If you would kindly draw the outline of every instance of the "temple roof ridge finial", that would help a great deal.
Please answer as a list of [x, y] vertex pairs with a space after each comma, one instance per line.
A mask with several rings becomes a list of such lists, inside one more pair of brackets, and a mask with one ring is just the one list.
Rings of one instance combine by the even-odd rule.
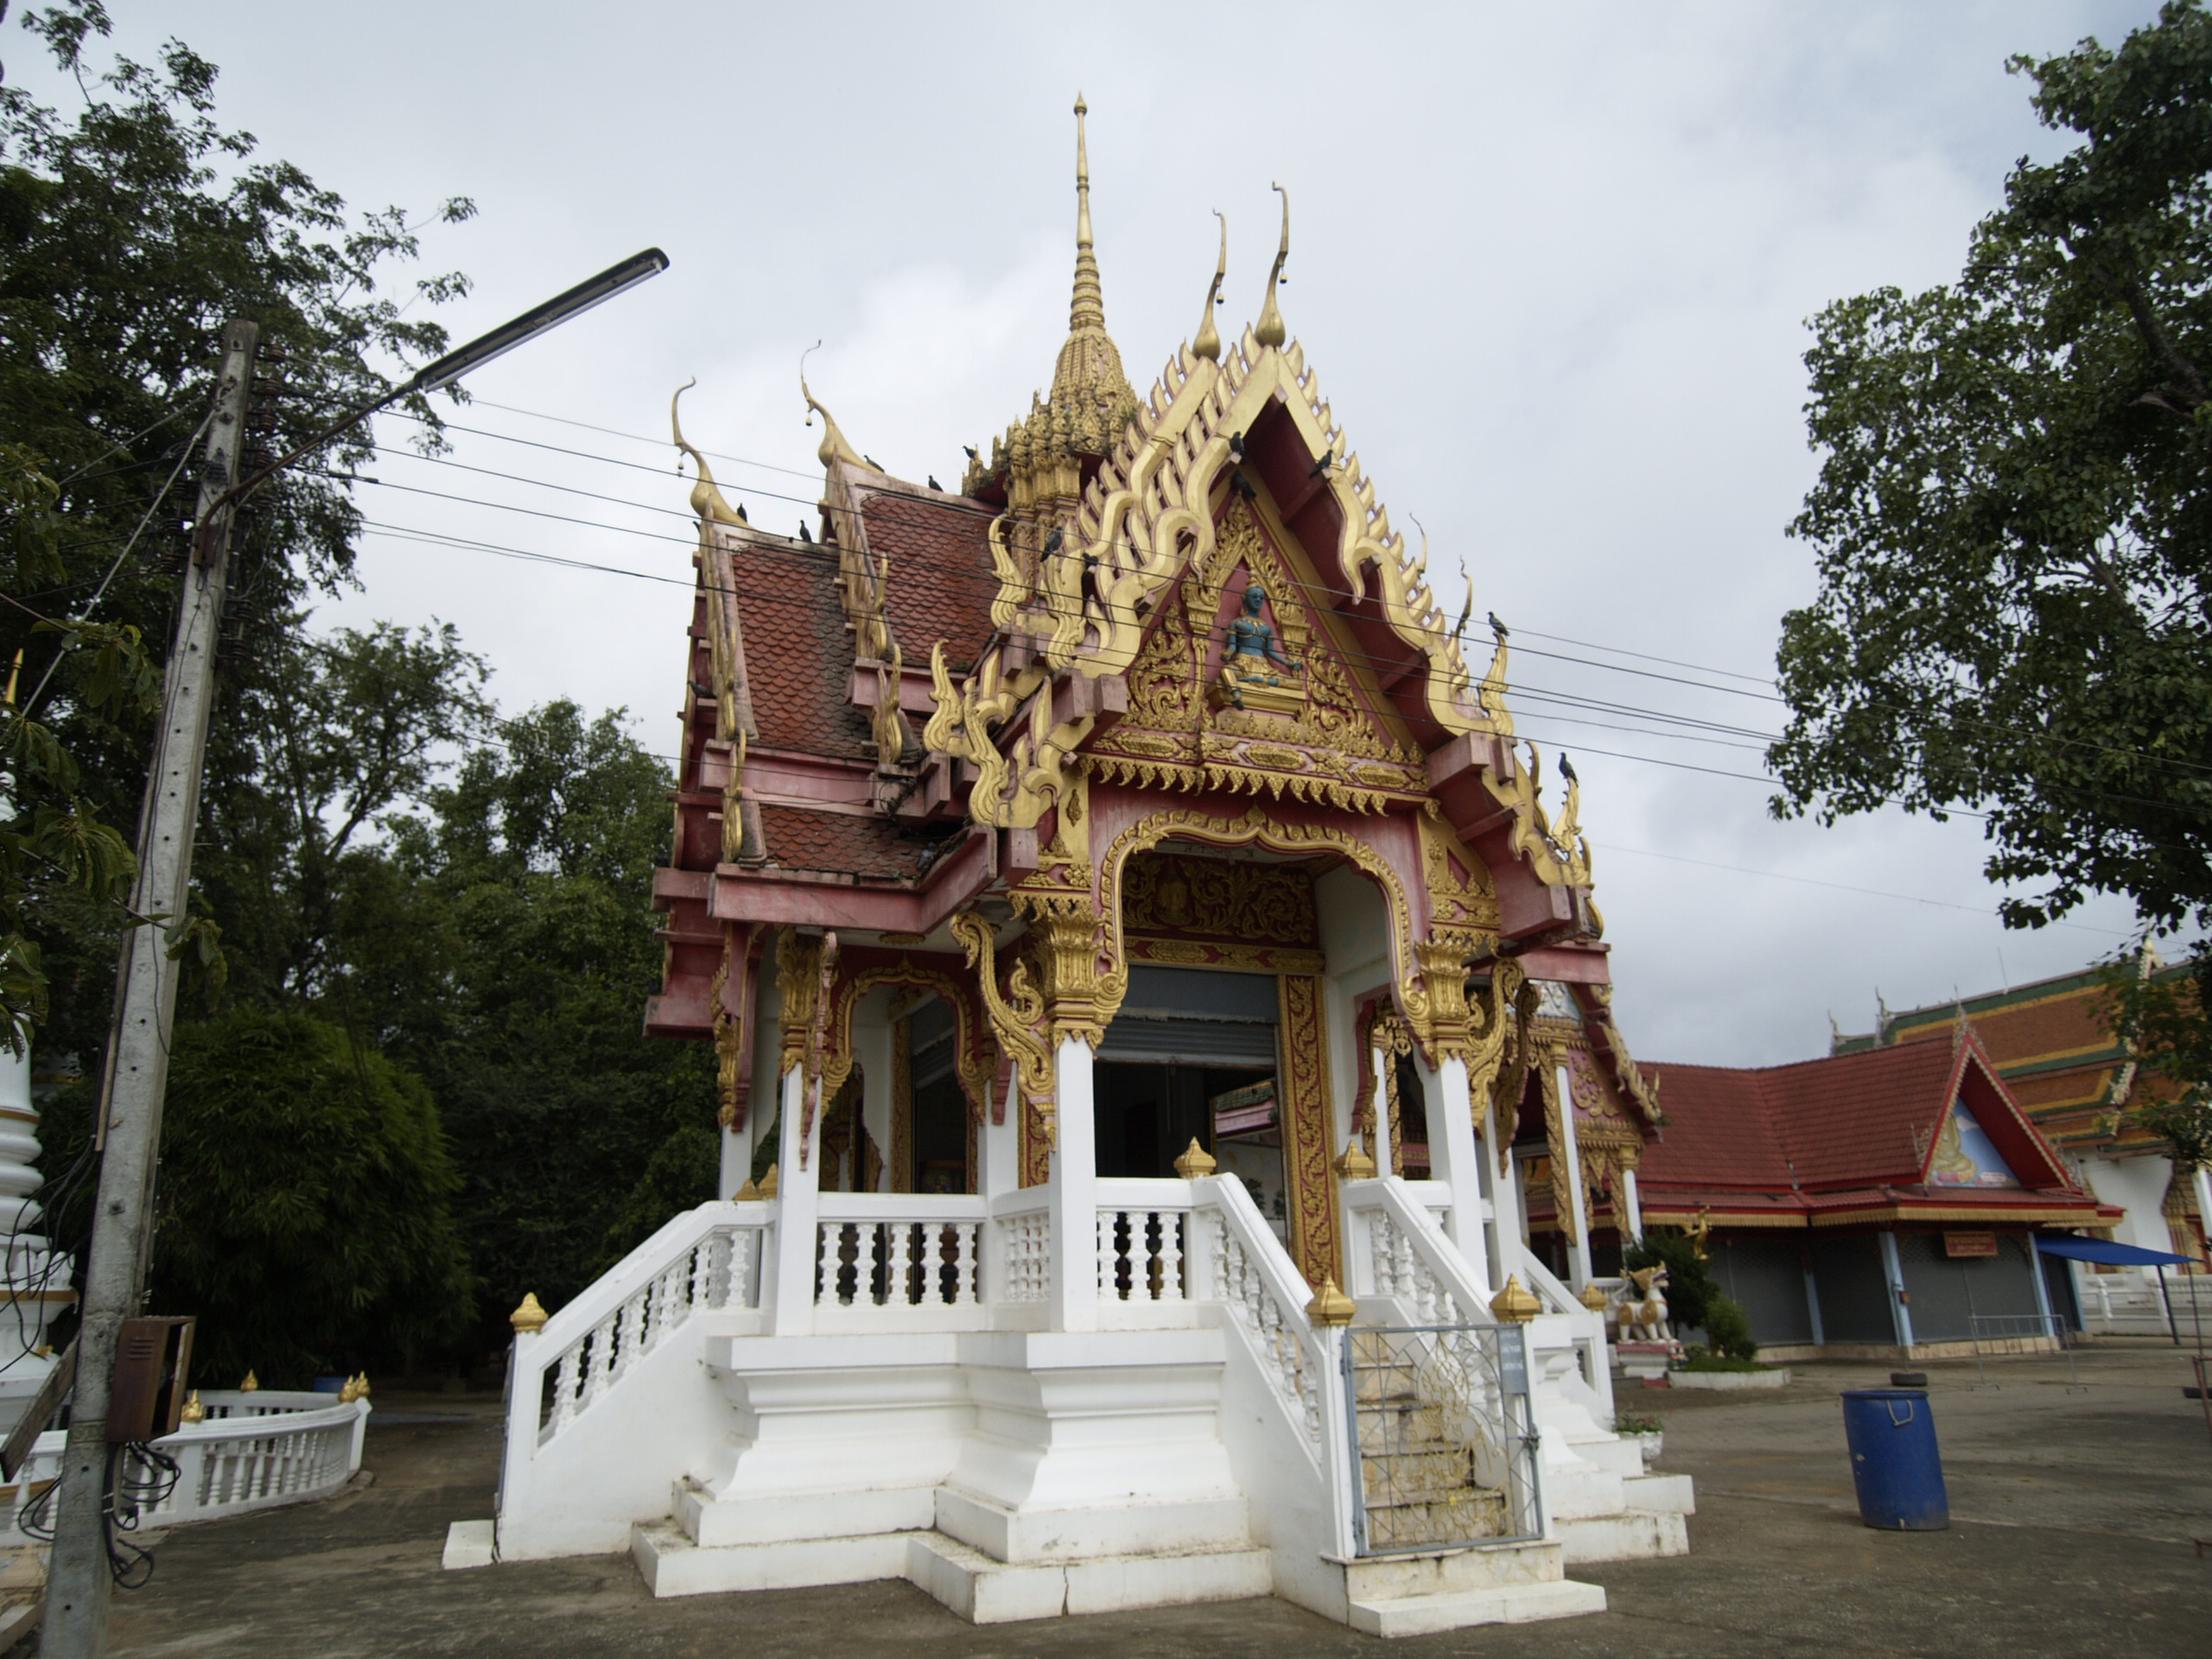
[[686, 440], [681, 429], [678, 407], [683, 392], [697, 384], [694, 376], [676, 391], [671, 398], [671, 411], [672, 436], [675, 445], [692, 460], [697, 474], [689, 499], [695, 513], [702, 519], [730, 525], [744, 525], [748, 523], [741, 507], [733, 509], [720, 492], [705, 456]]
[[1287, 329], [1277, 302], [1277, 291], [1290, 248], [1290, 237], [1287, 193], [1278, 182], [1270, 187], [1283, 197], [1280, 248], [1271, 268], [1263, 311], [1253, 330], [1255, 340], [1262, 346], [1281, 348], [1287, 340]]
[[1226, 263], [1226, 219], [1220, 210], [1214, 210], [1220, 225], [1220, 248], [1216, 271], [1210, 285], [1199, 329], [1192, 341], [1192, 352], [1197, 358], [1217, 361], [1223, 343], [1213, 315], [1225, 276]]
[[1132, 397], [1116, 346], [1106, 331], [1100, 273], [1095, 251], [1090, 206], [1085, 124], [1088, 104], [1079, 92], [1074, 108], [1077, 129], [1077, 255], [1070, 312], [1070, 333], [1058, 356], [1050, 401], [1055, 404], [1086, 404], [1102, 410], [1126, 403]]
[[803, 397], [810, 411], [805, 423], [811, 426], [814, 415], [819, 414], [823, 423], [824, 433], [817, 449], [817, 459], [826, 469], [834, 460], [842, 459], [852, 465], [876, 471], [848, 442], [834, 417], [811, 394], [804, 375], [804, 365], [805, 356], [822, 346], [819, 340], [801, 354], [800, 372]]

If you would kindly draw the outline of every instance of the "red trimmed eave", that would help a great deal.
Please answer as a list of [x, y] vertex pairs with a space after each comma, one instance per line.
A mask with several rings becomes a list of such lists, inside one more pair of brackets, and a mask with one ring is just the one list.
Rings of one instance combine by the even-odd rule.
[[2080, 1191], [2056, 1151], [2027, 1116], [2005, 1084], [1993, 1060], [1969, 1026], [1958, 1046], [1950, 1096], [1967, 1098], [1977, 1121], [2015, 1176], [2025, 1185]]
[[919, 877], [885, 880], [829, 870], [806, 870], [784, 867], [721, 864], [713, 872], [656, 871], [655, 899], [702, 899], [714, 920], [926, 934], [993, 884], [999, 874], [996, 833], [985, 827], [974, 825], [952, 840]]

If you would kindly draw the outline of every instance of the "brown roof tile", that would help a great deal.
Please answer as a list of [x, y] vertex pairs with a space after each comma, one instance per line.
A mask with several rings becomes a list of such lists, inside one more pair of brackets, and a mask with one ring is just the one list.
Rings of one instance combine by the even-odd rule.
[[765, 804], [760, 809], [768, 861], [786, 869], [835, 873], [878, 880], [914, 876], [924, 847], [901, 836], [894, 824], [884, 819]]
[[776, 539], [754, 537], [733, 546], [732, 558], [747, 682], [760, 744], [769, 747], [843, 759], [872, 759], [873, 749], [867, 716], [848, 701], [848, 678], [854, 655], [838, 591], [835, 550]]
[[909, 664], [925, 664], [938, 641], [946, 641], [949, 658], [957, 668], [972, 663], [993, 632], [989, 605], [996, 588], [986, 535], [992, 516], [987, 508], [963, 499], [869, 491], [861, 493], [861, 518], [868, 553], [887, 565], [887, 602], [893, 633]]

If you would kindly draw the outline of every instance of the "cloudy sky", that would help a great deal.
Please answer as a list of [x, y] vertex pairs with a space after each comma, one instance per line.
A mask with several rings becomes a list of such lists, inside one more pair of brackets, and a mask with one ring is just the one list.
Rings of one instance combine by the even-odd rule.
[[[1516, 660], [1522, 732], [1576, 759], [1627, 1036], [1643, 1058], [1748, 1065], [1810, 1056], [1875, 1013], [2071, 970], [2121, 943], [2130, 912], [2107, 901], [2037, 935], [1999, 926], [1978, 825], [1882, 816], [1831, 829], [1769, 819], [1756, 738], [1662, 735], [1643, 710], [1771, 733], [1780, 714], [1767, 686], [1780, 614], [1812, 594], [1808, 555], [1783, 534], [1816, 467], [1803, 439], [1805, 319], [1837, 296], [1946, 281], [2014, 159], [2052, 149], [2004, 60], [2122, 35], [2156, 9], [2132, 3], [1592, 4], [832, 6], [388, 0], [364, 13], [214, 0], [111, 0], [122, 49], [145, 57], [171, 32], [221, 66], [220, 115], [362, 207], [474, 197], [478, 220], [426, 233], [426, 267], [466, 269], [477, 288], [444, 319], [466, 338], [647, 244], [673, 259], [663, 277], [482, 372], [448, 465], [386, 456], [365, 486], [362, 588], [325, 604], [320, 623], [450, 620], [496, 666], [494, 689], [511, 709], [556, 696], [627, 709], [651, 747], [673, 749], [690, 582], [683, 492], [665, 441], [667, 397], [687, 378], [686, 429], [758, 524], [795, 528], [819, 478], [797, 386], [798, 361], [855, 443], [903, 476], [957, 480], [962, 454], [1025, 410], [1064, 337], [1071, 252], [1071, 101], [1088, 96], [1095, 213], [1109, 323], [1140, 392], [1196, 323], [1224, 211], [1231, 233], [1224, 328], [1257, 314], [1283, 184], [1294, 217], [1285, 312], [1398, 525], [1421, 518], [1453, 601], [1464, 559], [1476, 599], [1553, 657]], [[73, 100], [17, 37], [3, 51], [11, 79]], [[522, 562], [491, 548], [619, 567], [627, 576]], [[1619, 705], [1601, 714], [1541, 700], [1557, 693]]]

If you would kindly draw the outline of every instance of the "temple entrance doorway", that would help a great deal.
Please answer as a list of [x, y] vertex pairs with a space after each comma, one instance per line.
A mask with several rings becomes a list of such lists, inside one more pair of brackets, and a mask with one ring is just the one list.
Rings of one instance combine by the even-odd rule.
[[975, 1193], [976, 1188], [976, 1143], [973, 1116], [955, 1067], [956, 1022], [952, 1009], [937, 995], [908, 993], [891, 1003], [893, 1069], [891, 1191], [940, 1194]]
[[1239, 1177], [1281, 1236], [1287, 1226], [1283, 1142], [1277, 1102], [1279, 985], [1274, 975], [1133, 964], [1128, 996], [1101, 1045], [1093, 1076], [1097, 1173], [1107, 1179], [1173, 1177], [1174, 1161], [1194, 1140], [1217, 1160], [1220, 1173]]

